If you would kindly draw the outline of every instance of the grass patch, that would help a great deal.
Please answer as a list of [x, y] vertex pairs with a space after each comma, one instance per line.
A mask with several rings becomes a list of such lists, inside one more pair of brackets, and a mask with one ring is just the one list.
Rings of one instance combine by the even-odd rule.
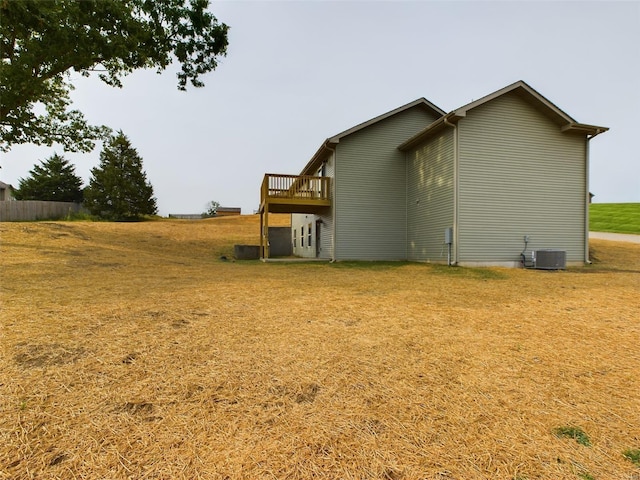
[[639, 467], [640, 467], [640, 449], [628, 449], [623, 452], [623, 456]]
[[[403, 267], [419, 268], [423, 268], [425, 274], [433, 274], [457, 278], [468, 278], [488, 280], [492, 280], [505, 279], [509, 278], [508, 274], [499, 269], [487, 268], [473, 268], [435, 264], [420, 263], [404, 261], [340, 261], [330, 264], [331, 268], [339, 269], [369, 271], [382, 271], [386, 270], [399, 269]], [[322, 263], [315, 263], [320, 266], [327, 265]], [[298, 262], [299, 265], [305, 265], [305, 262]]]
[[640, 203], [604, 203], [602, 204], [591, 204], [590, 209], [589, 230], [597, 232], [607, 232], [633, 234], [640, 234]]
[[575, 440], [579, 444], [585, 446], [591, 446], [590, 440], [587, 434], [580, 427], [572, 426], [565, 426], [563, 427], [558, 427], [554, 429], [554, 433], [557, 437], [566, 438], [571, 438]]

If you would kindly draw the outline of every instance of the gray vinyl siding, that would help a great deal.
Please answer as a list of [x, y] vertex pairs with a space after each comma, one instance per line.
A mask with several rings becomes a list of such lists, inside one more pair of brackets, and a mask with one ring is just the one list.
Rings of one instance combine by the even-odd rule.
[[406, 245], [406, 169], [405, 154], [397, 149], [400, 144], [434, 121], [435, 117], [419, 106], [404, 111], [345, 137], [336, 145], [335, 186], [336, 247], [335, 257], [339, 260], [403, 260], [407, 258]]
[[446, 128], [423, 144], [407, 153], [407, 245], [408, 259], [414, 261], [447, 262], [447, 247], [443, 245], [445, 228], [454, 226], [454, 171], [453, 138], [454, 132], [452, 128]]
[[506, 262], [517, 261], [524, 246], [523, 237], [529, 234], [531, 241], [527, 250], [553, 248], [567, 251], [567, 261], [584, 261], [585, 242], [586, 163], [586, 140], [584, 136], [561, 133], [560, 127], [512, 92], [469, 111], [466, 117], [459, 121], [459, 193], [458, 220], [459, 262]]
[[[293, 255], [305, 258], [316, 258], [331, 259], [332, 248], [331, 235], [332, 230], [330, 209], [328, 207], [326, 215], [302, 214], [292, 214], [292, 230], [291, 235]], [[317, 229], [319, 220], [321, 220], [320, 229], [320, 251], [317, 250]], [[309, 226], [311, 226], [311, 242], [309, 242]], [[304, 242], [301, 235], [304, 231]]]
[[[312, 258], [316, 257], [326, 259], [331, 259], [333, 252], [333, 244], [332, 240], [333, 232], [333, 207], [328, 207], [323, 213], [316, 215], [312, 214], [296, 213], [292, 214], [291, 220], [292, 228], [292, 246], [295, 238], [295, 245], [292, 250], [293, 255], [306, 258]], [[329, 158], [326, 164], [324, 175], [333, 179], [335, 161], [333, 158]], [[320, 248], [318, 253], [316, 246], [316, 235], [317, 221], [321, 221], [320, 230]], [[308, 243], [308, 228], [310, 222], [312, 226], [312, 244]], [[304, 229], [304, 247], [302, 244], [300, 235], [302, 226]], [[330, 185], [332, 190], [329, 195], [330, 199], [333, 199], [333, 180]], [[320, 176], [320, 171], [316, 173]]]

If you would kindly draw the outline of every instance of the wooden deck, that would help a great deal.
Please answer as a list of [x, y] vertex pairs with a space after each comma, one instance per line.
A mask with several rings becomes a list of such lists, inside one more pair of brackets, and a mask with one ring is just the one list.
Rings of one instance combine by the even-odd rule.
[[259, 212], [261, 217], [261, 259], [269, 258], [268, 219], [269, 213], [309, 213], [314, 214], [319, 213], [331, 206], [330, 193], [330, 178], [317, 176], [297, 175], [265, 174], [261, 188], [261, 196]]
[[288, 175], [266, 174], [262, 182], [260, 212], [267, 212], [267, 206], [270, 213], [314, 213], [331, 205], [329, 196], [330, 178], [324, 177], [297, 175]]

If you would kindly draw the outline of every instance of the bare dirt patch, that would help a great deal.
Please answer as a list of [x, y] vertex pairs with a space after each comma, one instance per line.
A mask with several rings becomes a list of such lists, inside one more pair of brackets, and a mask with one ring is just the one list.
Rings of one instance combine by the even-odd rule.
[[[164, 221], [139, 224], [67, 223], [0, 224], [0, 253], [3, 259], [0, 322], [0, 479], [54, 478], [226, 478], [529, 479], [631, 479], [640, 472], [632, 454], [640, 448], [640, 300], [640, 245], [592, 241], [595, 264], [562, 272], [453, 268], [414, 264], [266, 264], [250, 261], [220, 261], [220, 256], [232, 257], [233, 244], [257, 244], [259, 221], [254, 216], [200, 221]], [[575, 435], [557, 435], [558, 431], [582, 432], [589, 442], [577, 443]]]

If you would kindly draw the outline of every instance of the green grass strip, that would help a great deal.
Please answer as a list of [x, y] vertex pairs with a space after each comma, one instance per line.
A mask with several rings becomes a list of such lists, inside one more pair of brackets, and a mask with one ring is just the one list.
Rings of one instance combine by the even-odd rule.
[[628, 449], [623, 452], [623, 456], [627, 459], [629, 460], [636, 465], [640, 467], [640, 449]]
[[590, 204], [589, 230], [597, 232], [607, 232], [633, 234], [640, 234], [640, 203], [606, 203], [601, 204]]

